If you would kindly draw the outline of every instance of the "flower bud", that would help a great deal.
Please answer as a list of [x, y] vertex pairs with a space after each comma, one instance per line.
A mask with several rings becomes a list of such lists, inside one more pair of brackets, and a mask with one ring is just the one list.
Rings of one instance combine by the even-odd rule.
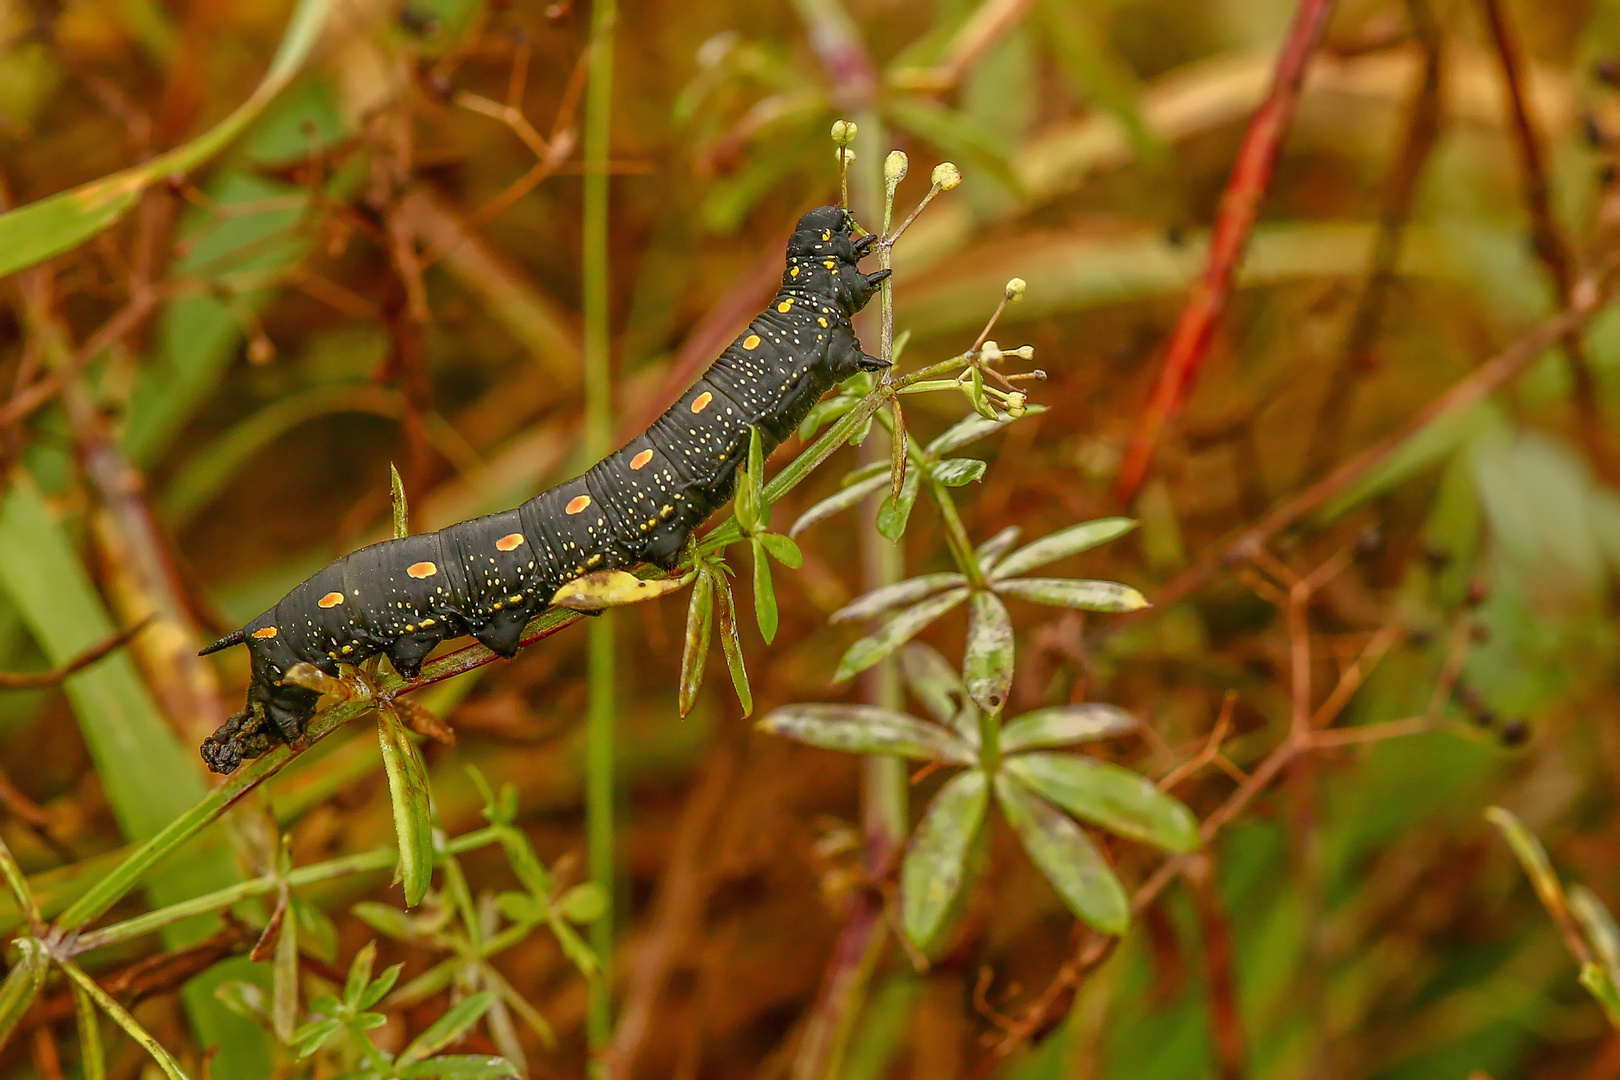
[[1014, 391], [1007, 394], [1006, 410], [1010, 417], [1017, 418], [1023, 416], [1026, 411], [1027, 396], [1021, 392]]
[[855, 140], [857, 133], [857, 125], [851, 121], [841, 119], [834, 122], [831, 129], [831, 138], [838, 147], [849, 147]]
[[1010, 303], [1019, 303], [1023, 298], [1027, 285], [1024, 279], [1015, 277], [1008, 281], [1005, 290], [1006, 300]]
[[962, 175], [959, 169], [952, 162], [943, 162], [933, 168], [932, 177], [932, 184], [942, 191], [949, 191], [960, 185], [962, 181]]
[[1008, 354], [1027, 361], [1033, 358], [1034, 352], [1033, 346], [1024, 345]]
[[1001, 350], [997, 341], [992, 339], [983, 342], [979, 354], [981, 362], [993, 362], [1002, 359], [1005, 354]]
[[902, 151], [893, 149], [886, 157], [884, 165], [884, 173], [886, 181], [891, 188], [899, 183], [907, 175], [909, 163], [907, 155]]
[[846, 165], [851, 164], [855, 161], [857, 156], [854, 150], [846, 147], [840, 146], [835, 149], [835, 159], [841, 163]]

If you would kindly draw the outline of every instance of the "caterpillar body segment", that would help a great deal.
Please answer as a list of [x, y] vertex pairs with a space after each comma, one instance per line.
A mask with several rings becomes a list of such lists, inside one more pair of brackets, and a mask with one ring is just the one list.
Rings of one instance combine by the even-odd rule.
[[523, 628], [568, 581], [594, 571], [628, 568], [642, 562], [673, 570], [691, 532], [732, 496], [738, 465], [746, 458], [752, 426], [771, 450], [791, 434], [824, 392], [858, 372], [883, 366], [861, 350], [850, 319], [867, 304], [889, 271], [865, 274], [857, 266], [876, 237], [851, 238], [852, 221], [839, 207], [823, 207], [804, 215], [788, 243], [786, 269], [778, 295], [723, 352], [702, 377], [644, 432], [582, 474], [532, 498], [517, 508], [359, 549], [322, 568], [247, 625], [202, 650], [204, 654], [245, 643], [252, 659], [247, 706], [203, 742], [202, 757], [217, 772], [231, 772], [244, 759], [301, 738], [319, 697], [314, 691], [282, 681], [289, 668], [302, 661], [335, 676], [341, 667], [382, 653], [405, 678], [415, 678], [430, 651], [444, 640], [469, 635], [504, 657], [515, 655]]

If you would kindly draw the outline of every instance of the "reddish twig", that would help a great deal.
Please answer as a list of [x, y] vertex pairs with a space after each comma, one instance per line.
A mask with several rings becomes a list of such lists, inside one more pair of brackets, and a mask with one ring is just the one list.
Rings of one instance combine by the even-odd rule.
[[1211, 859], [1206, 855], [1197, 860], [1188, 874], [1198, 915], [1206, 968], [1206, 994], [1209, 1004], [1211, 1031], [1220, 1076], [1225, 1080], [1239, 1080], [1246, 1075], [1246, 1043], [1239, 1005], [1235, 967], [1235, 950], [1230, 920], [1223, 904]]
[[32, 689], [56, 685], [75, 673], [103, 659], [125, 644], [150, 623], [152, 617], [148, 616], [132, 626], [120, 631], [98, 644], [85, 651], [66, 664], [48, 671], [22, 673], [0, 672], [0, 689]]
[[1131, 502], [1146, 476], [1165, 428], [1183, 404], [1197, 376], [1223, 310], [1233, 278], [1280, 153], [1282, 143], [1296, 108], [1308, 61], [1322, 35], [1334, 5], [1333, 0], [1301, 0], [1278, 59], [1271, 89], [1252, 117], [1223, 196], [1211, 234], [1209, 256], [1203, 275], [1194, 287], [1171, 338], [1157, 384], [1133, 435], [1115, 488], [1121, 502]]
[[[1553, 214], [1545, 156], [1525, 95], [1525, 67], [1520, 47], [1501, 0], [1479, 0], [1500, 63], [1522, 175], [1524, 199], [1530, 220], [1532, 245], [1552, 281], [1561, 303], [1569, 306], [1576, 281], [1574, 259]], [[1573, 396], [1587, 450], [1598, 463], [1607, 461], [1606, 442], [1598, 392], [1578, 330], [1573, 328], [1560, 341], [1572, 376]]]

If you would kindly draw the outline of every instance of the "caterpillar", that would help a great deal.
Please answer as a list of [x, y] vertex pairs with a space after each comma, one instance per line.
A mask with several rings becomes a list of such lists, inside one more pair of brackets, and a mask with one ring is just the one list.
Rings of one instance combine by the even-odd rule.
[[252, 661], [246, 705], [203, 742], [200, 753], [211, 770], [224, 773], [282, 743], [297, 745], [315, 709], [318, 693], [281, 680], [301, 660], [329, 674], [382, 653], [406, 679], [416, 678], [429, 652], [443, 640], [469, 635], [503, 658], [516, 655], [522, 630], [566, 582], [589, 573], [647, 563], [674, 570], [690, 532], [732, 496], [738, 463], [745, 459], [753, 427], [769, 451], [789, 437], [823, 393], [861, 370], [880, 370], [886, 363], [863, 352], [851, 323], [891, 271], [862, 272], [858, 265], [877, 239], [870, 233], [856, 238], [849, 212], [829, 205], [804, 214], [787, 244], [787, 263], [777, 296], [725, 350], [696, 383], [643, 433], [586, 471], [510, 510], [367, 546], [326, 565], [245, 626], [202, 649], [201, 656], [244, 643]]

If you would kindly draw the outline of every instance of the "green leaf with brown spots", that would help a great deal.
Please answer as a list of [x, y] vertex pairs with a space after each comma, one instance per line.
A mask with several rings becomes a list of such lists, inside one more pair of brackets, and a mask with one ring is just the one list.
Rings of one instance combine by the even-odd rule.
[[713, 616], [713, 585], [708, 571], [699, 572], [691, 593], [685, 631], [678, 697], [679, 713], [684, 717], [690, 712], [702, 682], [710, 641]]
[[965, 880], [968, 855], [984, 822], [988, 801], [989, 779], [981, 769], [970, 769], [948, 781], [936, 794], [909, 842], [901, 868], [901, 896], [902, 924], [908, 938], [921, 949], [930, 949], [944, 925]]
[[992, 587], [996, 592], [1046, 605], [1098, 612], [1119, 613], [1135, 611], [1148, 606], [1148, 601], [1134, 588], [1117, 582], [1090, 580], [1046, 578], [1020, 578], [992, 582]]
[[1036, 710], [1022, 715], [1007, 723], [1001, 734], [1001, 749], [1003, 754], [1011, 754], [1025, 750], [1063, 747], [1101, 739], [1135, 730], [1138, 724], [1132, 715], [1114, 706], [1100, 703], [1085, 703]]
[[963, 681], [967, 692], [976, 704], [987, 713], [999, 712], [1006, 704], [1013, 674], [1015, 653], [1013, 629], [1004, 604], [991, 592], [980, 590], [974, 592], [971, 601], [964, 665]]
[[998, 803], [1031, 858], [1070, 909], [1079, 918], [1104, 933], [1122, 935], [1129, 922], [1129, 904], [1124, 889], [1093, 842], [1074, 821], [1004, 771], [995, 777], [995, 790]]
[[1109, 517], [1082, 523], [1066, 528], [1035, 541], [1012, 553], [997, 565], [993, 574], [995, 578], [1008, 578], [1023, 574], [1062, 558], [1083, 552], [1124, 535], [1134, 529], [1136, 524], [1133, 520], [1121, 517]]
[[1200, 845], [1198, 821], [1183, 803], [1164, 792], [1146, 777], [1116, 765], [1073, 754], [1033, 752], [1005, 756], [1002, 767], [1042, 796], [1077, 817], [1120, 835], [1179, 853], [1191, 852]]
[[830, 616], [829, 621], [836, 622], [862, 621], [876, 617], [896, 608], [919, 601], [949, 587], [965, 585], [967, 580], [964, 575], [952, 571], [919, 576], [878, 588], [859, 597]]
[[837, 493], [815, 504], [799, 517], [790, 530], [789, 535], [795, 537], [811, 526], [837, 513], [855, 506], [868, 496], [884, 487], [888, 479], [886, 474], [881, 472], [845, 487]]
[[971, 590], [962, 587], [948, 590], [901, 611], [878, 631], [853, 643], [845, 653], [834, 676], [834, 682], [844, 681], [888, 656], [932, 623], [966, 600]]
[[948, 728], [921, 720], [904, 713], [876, 706], [828, 704], [801, 704], [775, 709], [756, 725], [762, 730], [821, 748], [866, 754], [881, 754], [959, 764], [973, 764], [978, 759], [975, 750]]

